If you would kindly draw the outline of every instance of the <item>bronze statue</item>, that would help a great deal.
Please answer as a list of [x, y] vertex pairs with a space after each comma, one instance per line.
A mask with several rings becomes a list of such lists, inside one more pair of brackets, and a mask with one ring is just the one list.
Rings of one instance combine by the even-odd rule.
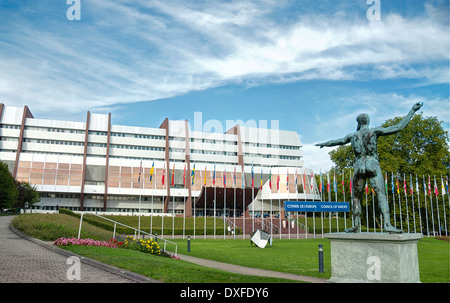
[[383, 177], [379, 163], [377, 151], [377, 141], [379, 136], [384, 136], [393, 134], [399, 132], [405, 128], [416, 111], [422, 107], [423, 103], [417, 102], [412, 108], [407, 115], [398, 124], [387, 127], [383, 127], [369, 128], [370, 119], [367, 114], [361, 114], [355, 119], [358, 123], [356, 132], [349, 134], [345, 137], [317, 144], [321, 148], [325, 146], [329, 146], [344, 145], [351, 142], [356, 159], [353, 180], [353, 186], [354, 192], [352, 209], [354, 221], [354, 227], [344, 230], [347, 232], [358, 232], [361, 224], [361, 201], [366, 179], [369, 179], [370, 184], [375, 192], [378, 200], [378, 204], [383, 216], [384, 224], [384, 231], [391, 233], [402, 233], [403, 231], [392, 226], [390, 222], [389, 205], [385, 194]]

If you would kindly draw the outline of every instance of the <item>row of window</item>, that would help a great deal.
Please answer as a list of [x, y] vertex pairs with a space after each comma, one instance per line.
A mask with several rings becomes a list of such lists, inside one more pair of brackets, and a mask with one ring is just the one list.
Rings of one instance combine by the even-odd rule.
[[84, 142], [78, 141], [65, 141], [57, 140], [39, 139], [30, 139], [26, 138], [25, 137], [24, 142], [35, 143], [52, 144], [63, 145], [80, 146], [84, 146]]
[[[60, 128], [42, 127], [31, 126], [27, 126], [26, 125], [25, 130], [43, 131], [52, 132], [67, 133], [80, 134], [84, 134], [85, 132], [84, 130], [76, 129], [68, 129]], [[19, 127], [20, 129], [20, 126]]]

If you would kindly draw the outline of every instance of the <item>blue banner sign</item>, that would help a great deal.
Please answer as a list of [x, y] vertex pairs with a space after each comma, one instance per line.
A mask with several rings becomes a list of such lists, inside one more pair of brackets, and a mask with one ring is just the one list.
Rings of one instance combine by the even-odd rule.
[[285, 201], [284, 204], [285, 211], [313, 212], [349, 212], [349, 202], [325, 202], [303, 201]]

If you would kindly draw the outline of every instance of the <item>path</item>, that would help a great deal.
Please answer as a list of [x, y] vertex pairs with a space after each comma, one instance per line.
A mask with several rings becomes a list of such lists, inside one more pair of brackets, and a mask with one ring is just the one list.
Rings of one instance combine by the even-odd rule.
[[64, 251], [46, 242], [24, 236], [19, 233], [15, 232], [9, 227], [14, 216], [0, 216], [0, 283], [47, 283], [51, 282], [64, 283], [68, 282], [89, 283], [125, 283], [148, 282], [160, 282], [92, 260], [85, 258], [80, 258], [80, 280], [68, 280], [67, 275], [68, 270], [73, 263], [66, 264], [69, 256], [74, 256], [70, 252]]

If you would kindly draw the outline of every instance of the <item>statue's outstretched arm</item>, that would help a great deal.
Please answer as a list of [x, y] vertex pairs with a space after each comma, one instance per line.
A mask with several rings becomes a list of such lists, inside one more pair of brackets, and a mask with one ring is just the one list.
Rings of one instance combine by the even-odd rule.
[[376, 129], [376, 131], [379, 135], [383, 136], [384, 135], [388, 135], [396, 133], [404, 129], [408, 124], [412, 118], [415, 112], [420, 109], [423, 105], [423, 103], [419, 102], [415, 104], [409, 112], [398, 124], [383, 128], [384, 127], [380, 127]]
[[337, 139], [331, 140], [321, 143], [315, 144], [315, 146], [319, 146], [321, 148], [325, 146], [329, 147], [334, 146], [340, 145], [344, 145], [351, 142], [350, 141], [351, 136], [350, 134], [340, 139]]

